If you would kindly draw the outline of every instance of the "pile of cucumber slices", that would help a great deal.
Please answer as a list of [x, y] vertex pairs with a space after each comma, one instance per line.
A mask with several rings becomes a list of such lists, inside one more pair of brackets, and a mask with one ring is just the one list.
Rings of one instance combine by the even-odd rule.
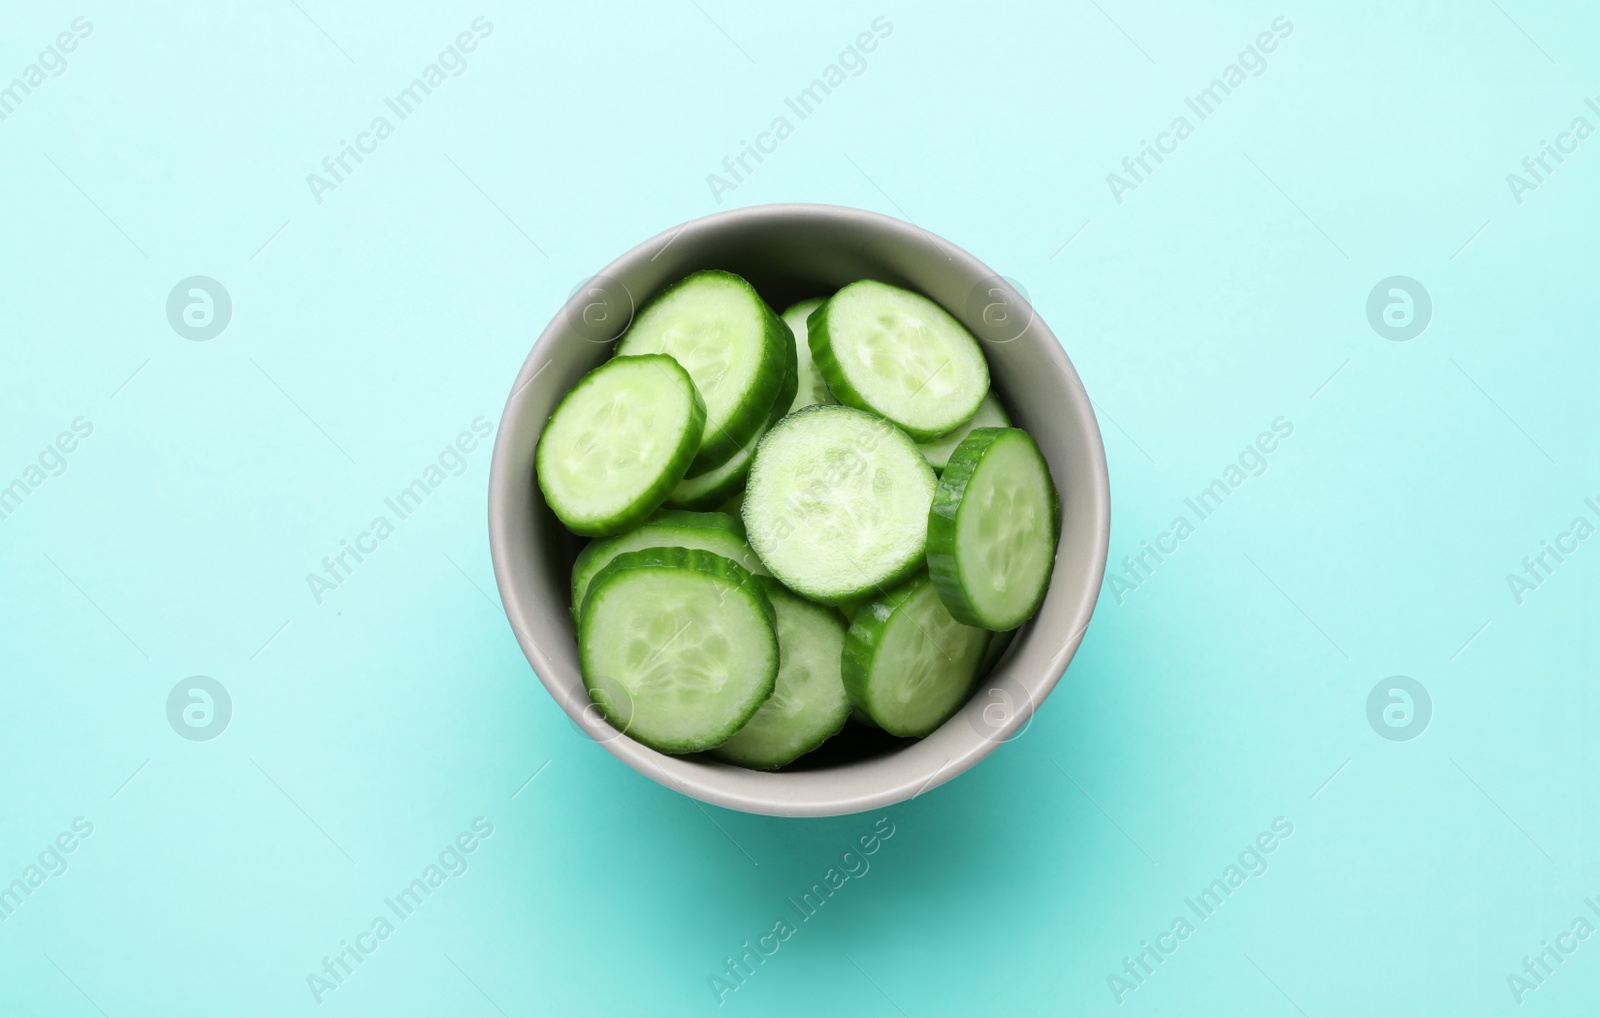
[[927, 736], [957, 711], [1045, 596], [1059, 540], [1060, 502], [1046, 463], [1032, 437], [1013, 426], [993, 391], [985, 355], [973, 335], [939, 305], [918, 293], [867, 279], [775, 314], [746, 280], [728, 271], [697, 272], [663, 290], [640, 310], [609, 360], [579, 381], [552, 413], [537, 444], [534, 468], [545, 502], [570, 531], [594, 538], [573, 565], [571, 606], [585, 685], [598, 708], [616, 729], [664, 753], [703, 753], [759, 770], [783, 768], [840, 732], [851, 718], [901, 737]]

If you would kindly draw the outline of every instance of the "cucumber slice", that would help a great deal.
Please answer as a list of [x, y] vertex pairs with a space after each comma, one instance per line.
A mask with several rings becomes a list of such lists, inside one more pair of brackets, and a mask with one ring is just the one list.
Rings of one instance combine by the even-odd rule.
[[688, 373], [670, 356], [617, 356], [585, 376], [562, 400], [544, 427], [535, 452], [535, 473], [547, 504], [570, 530], [581, 535], [604, 536], [632, 528], [656, 510], [683, 476], [701, 442], [707, 411]]
[[772, 606], [751, 574], [732, 560], [704, 551], [679, 548], [651, 548], [619, 554], [593, 578], [582, 608], [578, 642], [584, 683], [597, 707], [612, 726], [647, 746], [669, 753], [700, 752], [720, 745], [747, 723], [773, 691], [780, 661]]
[[774, 692], [747, 724], [712, 753], [721, 759], [747, 767], [770, 770], [784, 766], [813, 750], [841, 730], [852, 708], [843, 686], [841, 658], [847, 627], [836, 611], [812, 604], [787, 591], [776, 581], [767, 577], [761, 584], [775, 611], [780, 661]]
[[844, 682], [851, 701], [889, 734], [918, 738], [934, 731], [970, 697], [990, 635], [987, 631], [958, 623], [945, 608], [927, 575], [922, 575], [863, 607], [848, 630], [842, 659]]
[[830, 606], [879, 592], [920, 568], [925, 550], [927, 517], [935, 482], [934, 472], [905, 433], [871, 414], [845, 406], [812, 406], [786, 417], [761, 440], [747, 483], [743, 516], [751, 545], [776, 578], [801, 595]]
[[792, 340], [782, 322], [744, 279], [727, 271], [709, 270], [693, 274], [665, 289], [641, 309], [617, 348], [618, 355], [669, 354], [688, 371], [706, 406], [706, 421], [701, 444], [690, 470], [699, 473], [721, 464], [747, 444], [765, 423], [786, 375], [783, 370]]
[[974, 415], [990, 383], [989, 369], [977, 341], [964, 326], [936, 303], [916, 293], [870, 279], [846, 285], [808, 319], [808, 343], [817, 367], [838, 402], [878, 414], [896, 424], [920, 442], [949, 433]]
[[[783, 361], [785, 375], [768, 415], [765, 426], [769, 428], [789, 413], [794, 403], [799, 397], [799, 389], [801, 378], [800, 346], [804, 343], [804, 339], [797, 339], [788, 322], [779, 318], [788, 341], [784, 348], [785, 355]], [[809, 363], [809, 350], [805, 360]]]
[[955, 450], [941, 478], [929, 513], [927, 558], [930, 575], [942, 601], [956, 620], [996, 631], [1012, 630], [1034, 614], [1045, 596], [1056, 553], [1060, 524], [1058, 495], [1046, 463], [1032, 437], [1018, 428], [982, 428], [972, 431]]
[[602, 568], [622, 553], [653, 547], [677, 547], [709, 551], [734, 561], [753, 574], [764, 575], [768, 572], [745, 541], [743, 523], [735, 517], [724, 513], [664, 510], [658, 513], [643, 525], [624, 534], [591, 542], [577, 557], [572, 574], [572, 614], [576, 620], [590, 583]]
[[992, 633], [987, 645], [981, 662], [978, 671], [980, 678], [990, 673], [999, 662], [1015, 638], [1016, 630]]
[[720, 465], [699, 473], [690, 472], [668, 496], [667, 504], [676, 508], [699, 511], [715, 509], [741, 493], [758, 444], [768, 428], [784, 415], [793, 396], [797, 369], [792, 353], [785, 364], [786, 380], [776, 397], [766, 425], [741, 448]]
[[814, 298], [794, 303], [780, 315], [793, 334], [797, 353], [798, 375], [797, 390], [786, 413], [791, 413], [809, 405], [824, 405], [836, 403], [815, 365], [808, 345], [807, 318], [825, 302], [826, 298]]
[[687, 477], [672, 489], [666, 502], [674, 508], [701, 511], [713, 509], [723, 504], [739, 492], [744, 485], [758, 445], [766, 431], [761, 431], [722, 465], [694, 477]]
[[924, 456], [935, 469], [942, 471], [947, 465], [951, 454], [960, 443], [973, 429], [983, 427], [1009, 427], [1012, 422], [992, 388], [984, 397], [977, 411], [971, 419], [947, 435], [919, 444]]

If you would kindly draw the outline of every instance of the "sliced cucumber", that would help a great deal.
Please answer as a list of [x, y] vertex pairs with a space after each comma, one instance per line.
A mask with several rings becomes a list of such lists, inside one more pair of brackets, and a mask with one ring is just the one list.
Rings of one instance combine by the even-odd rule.
[[942, 601], [956, 620], [996, 631], [1012, 630], [1034, 614], [1045, 596], [1054, 562], [1060, 525], [1058, 496], [1046, 463], [1035, 442], [1025, 431], [1013, 428], [982, 428], [972, 431], [956, 449], [942, 475], [929, 512], [927, 558], [930, 575]]
[[1009, 648], [1015, 637], [1016, 630], [1001, 632], [993, 632], [987, 644], [978, 672], [980, 678], [990, 673], [999, 662]]
[[677, 547], [709, 551], [734, 561], [754, 574], [763, 575], [768, 572], [745, 541], [743, 523], [734, 516], [715, 512], [689, 512], [666, 510], [657, 514], [641, 526], [624, 534], [591, 542], [577, 557], [572, 574], [572, 614], [576, 620], [591, 581], [613, 559], [626, 552], [655, 547]]
[[841, 730], [852, 708], [841, 679], [841, 658], [847, 627], [838, 612], [809, 603], [793, 594], [768, 577], [761, 584], [775, 611], [780, 664], [773, 694], [741, 729], [713, 752], [717, 757], [747, 767], [770, 770], [785, 766], [814, 749]]
[[793, 342], [784, 324], [744, 279], [726, 271], [708, 270], [693, 274], [667, 288], [642, 308], [617, 347], [618, 355], [657, 353], [672, 356], [687, 370], [705, 403], [706, 419], [702, 441], [690, 471], [699, 472], [718, 466], [743, 447], [764, 425], [785, 378], [784, 368]]
[[793, 396], [797, 369], [792, 352], [785, 365], [786, 379], [776, 396], [766, 425], [723, 463], [699, 473], [690, 472], [668, 496], [667, 504], [676, 508], [700, 511], [715, 509], [741, 493], [757, 447], [767, 428], [783, 416]]
[[701, 511], [712, 509], [722, 505], [739, 492], [744, 485], [758, 445], [765, 433], [764, 429], [722, 465], [694, 477], [687, 477], [674, 487], [667, 499], [667, 503], [676, 508]]
[[653, 548], [622, 553], [599, 571], [590, 584], [581, 613], [579, 648], [583, 680], [594, 702], [613, 727], [644, 744], [667, 753], [689, 753], [715, 748], [739, 730], [771, 695], [779, 669], [774, 610], [752, 574], [731, 560], [705, 551], [676, 548]]
[[[798, 396], [801, 377], [800, 346], [805, 340], [797, 340], [787, 320], [780, 319], [787, 342], [784, 349], [783, 365], [785, 373], [764, 426], [769, 428], [789, 413]], [[809, 365], [809, 351], [805, 357]]]
[[935, 469], [942, 471], [946, 466], [953, 451], [973, 429], [983, 427], [1009, 427], [1012, 422], [992, 388], [984, 397], [977, 411], [972, 418], [948, 434], [919, 444], [924, 456]]
[[808, 342], [814, 360], [830, 391], [841, 403], [878, 414], [902, 428], [916, 440], [925, 441], [949, 433], [974, 415], [990, 383], [989, 369], [977, 341], [963, 325], [937, 304], [922, 295], [877, 281], [863, 280], [842, 288], [808, 319]]
[[814, 298], [794, 303], [780, 315], [792, 331], [797, 352], [798, 374], [797, 390], [786, 413], [791, 413], [809, 405], [832, 404], [837, 402], [829, 392], [813, 361], [807, 338], [807, 318], [825, 302], [826, 298]]
[[544, 427], [535, 452], [536, 475], [547, 504], [572, 532], [590, 536], [612, 535], [633, 527], [653, 513], [681, 479], [700, 445], [707, 411], [688, 373], [670, 356], [648, 355], [615, 357], [584, 377], [562, 400]]
[[904, 737], [922, 737], [934, 731], [969, 698], [990, 636], [986, 631], [957, 622], [945, 608], [927, 575], [922, 575], [863, 607], [848, 630], [842, 659], [844, 682], [851, 701], [887, 732]]
[[743, 513], [750, 544], [774, 575], [800, 595], [830, 606], [877, 593], [920, 568], [925, 548], [928, 511], [935, 483], [934, 472], [905, 433], [871, 414], [845, 406], [812, 406], [786, 417], [761, 440], [748, 480]]

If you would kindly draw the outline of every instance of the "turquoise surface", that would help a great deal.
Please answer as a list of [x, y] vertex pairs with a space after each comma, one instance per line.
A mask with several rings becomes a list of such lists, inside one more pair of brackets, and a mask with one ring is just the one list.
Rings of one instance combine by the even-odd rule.
[[[1594, 448], [1600, 8], [1574, 3], [1141, 6], [1125, 3], [760, 7], [707, 0], [644, 5], [288, 3], [11, 6], [0, 46], [4, 391], [0, 436], [0, 1011], [8, 1016], [289, 1015], [1578, 1014], [1600, 991], [1595, 639], [1600, 481]], [[786, 821], [707, 808], [636, 775], [572, 727], [532, 676], [497, 605], [484, 525], [489, 443], [512, 378], [541, 328], [580, 281], [639, 240], [715, 209], [778, 201], [837, 202], [915, 220], [1020, 282], [1067, 347], [1101, 414], [1113, 487], [1112, 569], [1078, 659], [1024, 734], [967, 775], [891, 810], [830, 820]]]

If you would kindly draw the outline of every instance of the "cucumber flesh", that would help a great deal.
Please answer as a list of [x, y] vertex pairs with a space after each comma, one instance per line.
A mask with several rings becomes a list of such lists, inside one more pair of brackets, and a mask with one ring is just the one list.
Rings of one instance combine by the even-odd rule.
[[617, 356], [588, 374], [564, 397], [544, 427], [535, 452], [535, 472], [546, 503], [569, 530], [587, 536], [611, 535], [632, 528], [655, 511], [684, 475], [701, 442], [707, 411], [688, 373], [670, 356]]
[[922, 575], [862, 608], [847, 634], [842, 661], [845, 686], [852, 702], [888, 733], [904, 737], [922, 737], [934, 731], [969, 699], [990, 635], [987, 631], [958, 623], [945, 608], [927, 575]]
[[930, 575], [942, 601], [956, 620], [996, 631], [1014, 630], [1036, 612], [1046, 593], [1055, 558], [1060, 521], [1058, 496], [1046, 463], [1032, 437], [1018, 428], [982, 428], [972, 431], [955, 450], [942, 476], [929, 512], [927, 558]]
[[797, 352], [798, 379], [797, 390], [786, 413], [791, 413], [806, 406], [836, 403], [815, 365], [808, 345], [807, 318], [825, 302], [826, 298], [814, 298], [794, 303], [780, 315], [792, 331]]
[[814, 360], [830, 391], [841, 403], [875, 413], [896, 424], [919, 442], [948, 434], [974, 415], [990, 383], [989, 369], [978, 342], [964, 326], [936, 303], [917, 293], [872, 280], [862, 280], [842, 288], [808, 319], [808, 343]]
[[843, 406], [811, 406], [786, 417], [761, 440], [749, 475], [743, 513], [750, 543], [770, 571], [788, 587], [811, 600], [832, 605], [876, 594], [916, 571], [922, 564], [926, 541], [927, 513], [935, 483], [934, 473], [914, 444], [900, 429], [863, 411]]
[[699, 752], [717, 747], [744, 726], [773, 692], [779, 663], [773, 607], [751, 574], [733, 561], [709, 552], [679, 548], [651, 548], [619, 554], [593, 578], [582, 608], [578, 642], [584, 683], [597, 707], [613, 728], [648, 746], [667, 753]]
[[764, 575], [767, 571], [745, 541], [743, 524], [735, 517], [724, 513], [663, 510], [639, 527], [624, 534], [591, 542], [579, 555], [573, 567], [572, 584], [572, 614], [576, 620], [591, 581], [612, 560], [625, 552], [657, 547], [677, 547], [709, 551], [734, 561], [753, 574]]
[[1009, 427], [1012, 422], [992, 388], [986, 395], [972, 418], [948, 434], [919, 444], [924, 456], [935, 469], [942, 471], [947, 465], [951, 454], [971, 430], [982, 427]]
[[792, 340], [782, 322], [743, 278], [728, 272], [709, 270], [697, 272], [667, 288], [642, 308], [617, 347], [618, 355], [665, 354], [677, 360], [691, 377], [704, 402], [706, 420], [700, 446], [689, 472], [695, 474], [719, 465], [745, 445], [763, 427], [783, 382]]
[[775, 611], [780, 664], [773, 694], [738, 732], [712, 752], [718, 758], [747, 767], [771, 770], [784, 766], [813, 750], [842, 729], [852, 707], [842, 682], [841, 658], [847, 627], [838, 612], [806, 602], [769, 578], [762, 585]]

